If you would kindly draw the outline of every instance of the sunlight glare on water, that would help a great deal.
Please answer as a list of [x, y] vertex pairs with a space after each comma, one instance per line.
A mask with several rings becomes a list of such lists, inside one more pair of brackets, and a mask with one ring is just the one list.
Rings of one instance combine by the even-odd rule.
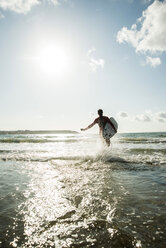
[[[141, 137], [137, 145], [137, 137], [126, 137], [120, 136], [112, 140], [112, 148], [103, 147], [95, 135], [82, 136], [78, 134], [55, 135], [39, 135], [16, 137], [3, 137], [0, 146], [0, 163], [1, 217], [1, 222], [4, 232], [0, 234], [3, 238], [0, 244], [4, 247], [45, 247], [65, 248], [72, 247], [88, 248], [86, 247], [139, 248], [149, 247], [154, 248], [163, 248], [165, 240], [165, 223], [166, 219], [165, 212], [165, 181], [166, 177], [165, 166], [164, 149], [162, 145], [154, 151], [154, 143], [149, 145], [143, 140], [140, 145]], [[123, 141], [130, 142], [129, 146]], [[145, 138], [150, 142], [152, 138]], [[165, 138], [161, 138], [163, 143]]]

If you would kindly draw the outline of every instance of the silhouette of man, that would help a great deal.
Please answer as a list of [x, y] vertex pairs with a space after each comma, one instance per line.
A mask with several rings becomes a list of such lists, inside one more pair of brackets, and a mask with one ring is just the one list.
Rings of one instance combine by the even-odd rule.
[[96, 124], [100, 125], [99, 126], [99, 132], [101, 137], [104, 138], [105, 142], [106, 142], [107, 146], [110, 146], [110, 138], [105, 138], [103, 134], [104, 128], [106, 124], [106, 123], [110, 123], [110, 124], [113, 128], [115, 131], [116, 132], [117, 132], [114, 126], [110, 120], [107, 116], [103, 116], [103, 110], [101, 109], [99, 109], [98, 112], [99, 117], [94, 120], [94, 122], [87, 127], [85, 128], [81, 128], [81, 131], [85, 131], [92, 127]]

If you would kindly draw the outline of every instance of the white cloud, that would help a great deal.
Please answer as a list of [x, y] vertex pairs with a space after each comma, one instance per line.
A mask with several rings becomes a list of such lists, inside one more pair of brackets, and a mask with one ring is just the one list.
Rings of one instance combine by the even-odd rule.
[[157, 113], [158, 117], [162, 118], [166, 118], [166, 112], [162, 111], [161, 111]]
[[160, 58], [158, 57], [153, 57], [147, 56], [146, 59], [146, 64], [148, 64], [153, 67], [154, 67], [154, 68], [162, 63]]
[[161, 118], [156, 119], [160, 122], [166, 122], [166, 120], [165, 120]]
[[139, 121], [145, 122], [149, 122], [152, 121], [150, 117], [148, 115], [144, 114], [140, 115], [138, 115], [134, 117], [134, 120]]
[[155, 112], [155, 117], [157, 121], [162, 122], [166, 122], [166, 112], [164, 111], [160, 111], [156, 113]]
[[20, 14], [20, 13], [24, 13], [25, 14], [30, 11], [33, 6], [40, 4], [43, 2], [46, 2], [54, 5], [58, 5], [59, 4], [59, 0], [0, 0], [0, 8], [4, 10], [8, 10], [13, 11]]
[[38, 0], [0, 0], [0, 8], [4, 10], [9, 10], [19, 13], [26, 13], [34, 6], [40, 3], [40, 1]]
[[128, 116], [129, 115], [125, 112], [121, 112], [123, 111], [120, 112], [116, 115], [120, 118], [127, 118]]
[[[126, 42], [130, 44], [135, 48], [136, 52], [139, 52], [144, 53], [148, 52], [152, 54], [161, 53], [166, 51], [166, 0], [162, 1], [156, 0], [144, 11], [143, 10], [142, 16], [138, 19], [137, 20], [136, 24], [133, 24], [129, 30], [127, 27], [123, 27], [117, 34], [117, 42], [122, 43]], [[159, 64], [159, 59], [158, 62]]]
[[105, 64], [105, 61], [102, 59], [98, 59], [90, 58], [89, 65], [91, 69], [91, 71], [96, 72], [99, 67], [103, 69]]
[[135, 125], [138, 125], [140, 123], [142, 125], [148, 125], [148, 122], [151, 125], [155, 125], [155, 126], [159, 125], [157, 122], [161, 124], [161, 125], [165, 123], [166, 123], [166, 111], [162, 111], [154, 112], [150, 110], [148, 110], [141, 114], [131, 115], [130, 116], [127, 112], [119, 111], [121, 112], [117, 113], [117, 117], [119, 121], [120, 122], [126, 120], [129, 122], [137, 122], [138, 124], [135, 123]]
[[88, 49], [87, 55], [88, 57], [91, 56], [92, 53], [96, 51], [96, 49], [97, 48], [93, 47], [89, 50]]
[[93, 47], [87, 52], [88, 62], [88, 63], [92, 72], [96, 72], [98, 68], [103, 69], [105, 65], [105, 63], [104, 59], [100, 58], [98, 59], [94, 58], [93, 53], [97, 50]]
[[127, 120], [132, 122], [134, 121], [147, 123], [153, 122], [154, 124], [155, 122], [166, 123], [166, 111], [162, 111], [154, 112], [150, 110], [146, 111], [143, 114], [133, 115], [130, 116], [127, 112], [119, 111], [121, 112], [117, 113], [117, 116], [119, 120], [120, 121], [128, 119]]
[[146, 111], [146, 113], [144, 114], [134, 116], [133, 119], [135, 121], [149, 122], [151, 121], [166, 122], [166, 111], [153, 112], [151, 111]]

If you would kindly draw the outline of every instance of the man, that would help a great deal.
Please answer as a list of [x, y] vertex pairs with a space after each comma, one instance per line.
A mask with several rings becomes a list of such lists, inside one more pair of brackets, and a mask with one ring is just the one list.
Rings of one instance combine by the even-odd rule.
[[[115, 128], [114, 126], [108, 117], [107, 116], [103, 116], [103, 110], [101, 109], [99, 109], [98, 112], [99, 117], [94, 120], [94, 122], [87, 127], [85, 128], [81, 128], [81, 131], [85, 131], [92, 127], [96, 124], [100, 125], [99, 126], [99, 129], [101, 137], [103, 137], [108, 147], [109, 145], [110, 147], [110, 138], [105, 138], [103, 134], [104, 128], [106, 124], [106, 123], [110, 123], [110, 124], [113, 128], [114, 130]], [[115, 132], [117, 132], [116, 129]]]

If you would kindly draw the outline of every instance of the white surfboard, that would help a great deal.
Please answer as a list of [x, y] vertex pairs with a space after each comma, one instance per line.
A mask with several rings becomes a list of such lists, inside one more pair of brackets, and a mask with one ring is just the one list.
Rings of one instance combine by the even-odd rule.
[[114, 136], [117, 132], [118, 128], [118, 124], [114, 118], [112, 117], [111, 116], [110, 120], [114, 127], [114, 129], [110, 123], [106, 123], [106, 124], [103, 131], [103, 135], [104, 139], [109, 139]]

